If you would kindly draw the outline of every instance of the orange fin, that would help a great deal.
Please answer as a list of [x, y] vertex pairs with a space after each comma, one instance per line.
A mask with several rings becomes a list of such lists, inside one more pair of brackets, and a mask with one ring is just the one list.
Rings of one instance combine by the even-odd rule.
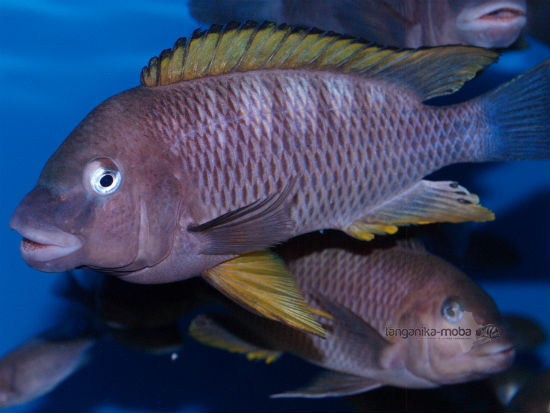
[[385, 202], [375, 207], [365, 216], [343, 230], [353, 237], [364, 240], [372, 240], [375, 235], [394, 234], [399, 226], [427, 224], [439, 222], [449, 222], [454, 223], [472, 221], [480, 222], [494, 220], [494, 213], [479, 204], [479, 199], [475, 194], [471, 194], [468, 190], [454, 182], [448, 181], [435, 182], [426, 180], [422, 180], [410, 188]]

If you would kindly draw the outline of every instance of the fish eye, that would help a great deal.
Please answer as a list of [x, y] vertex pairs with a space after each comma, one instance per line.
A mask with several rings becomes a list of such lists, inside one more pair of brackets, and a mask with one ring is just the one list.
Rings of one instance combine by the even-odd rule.
[[85, 169], [84, 179], [95, 193], [101, 195], [108, 195], [114, 193], [120, 186], [122, 179], [121, 173], [114, 163], [114, 162], [109, 159], [97, 159], [90, 162]]
[[447, 321], [451, 323], [456, 323], [462, 319], [464, 312], [462, 306], [459, 302], [458, 297], [448, 297], [443, 301], [441, 308], [441, 316]]

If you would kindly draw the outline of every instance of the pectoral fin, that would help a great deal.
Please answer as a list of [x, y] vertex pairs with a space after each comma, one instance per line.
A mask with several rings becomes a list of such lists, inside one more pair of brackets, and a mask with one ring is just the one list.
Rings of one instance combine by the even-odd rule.
[[450, 222], [454, 223], [470, 221], [489, 221], [494, 219], [494, 213], [479, 204], [479, 199], [475, 194], [471, 194], [468, 190], [454, 182], [448, 181], [437, 182], [422, 180], [412, 187], [371, 210], [368, 214], [343, 230], [353, 237], [364, 240], [372, 240], [375, 235], [390, 234], [397, 232], [398, 227], [414, 224], [426, 224], [438, 222]]
[[298, 329], [324, 337], [327, 333], [316, 320], [301, 293], [294, 279], [289, 272], [283, 261], [274, 254], [268, 251], [259, 251], [240, 256], [203, 272], [203, 277], [215, 287], [235, 301], [247, 308], [251, 309], [268, 318], [279, 321]]
[[210, 255], [225, 255], [240, 254], [269, 247], [286, 240], [293, 235], [291, 231], [293, 222], [290, 217], [290, 205], [295, 181], [293, 180], [280, 192], [272, 194], [263, 200], [254, 202], [244, 207], [231, 211], [205, 223], [195, 226], [188, 227], [188, 231], [205, 234], [205, 247], [200, 253]]
[[192, 337], [199, 342], [205, 345], [234, 353], [245, 354], [249, 360], [264, 360], [268, 364], [274, 362], [281, 356], [282, 352], [262, 348], [250, 342], [236, 333], [227, 325], [227, 321], [220, 317], [204, 315], [200, 315], [191, 322], [189, 332]]
[[378, 331], [371, 326], [364, 320], [349, 309], [342, 305], [333, 301], [326, 297], [320, 294], [314, 294], [314, 298], [332, 315], [333, 327], [331, 335], [336, 336], [338, 340], [349, 345], [347, 352], [358, 352], [365, 353], [364, 359], [368, 358], [373, 366], [377, 365], [382, 351], [386, 348], [391, 345], [387, 340], [380, 335]]
[[317, 376], [307, 385], [301, 388], [291, 391], [272, 395], [271, 398], [284, 398], [297, 397], [312, 398], [335, 397], [347, 396], [362, 393], [382, 386], [382, 384], [372, 379], [368, 378], [351, 375], [334, 371], [327, 370]]

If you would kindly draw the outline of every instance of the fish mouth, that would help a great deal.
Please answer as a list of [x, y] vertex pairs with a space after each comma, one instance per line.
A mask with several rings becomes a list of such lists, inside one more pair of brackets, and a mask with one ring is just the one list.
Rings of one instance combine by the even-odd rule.
[[479, 345], [474, 345], [470, 352], [470, 354], [484, 361], [482, 362], [491, 366], [490, 370], [495, 372], [503, 370], [512, 364], [515, 354], [515, 346], [507, 341], [505, 342], [490, 342]]
[[76, 236], [57, 229], [53, 230], [40, 230], [25, 228], [15, 228], [11, 227], [23, 236], [20, 246], [20, 252], [25, 262], [32, 267], [42, 271], [51, 272], [57, 272], [66, 270], [65, 267], [59, 260], [70, 255], [82, 247], [82, 241]]
[[516, 39], [526, 22], [526, 9], [518, 4], [510, 2], [503, 2], [501, 3], [483, 5], [479, 7], [462, 11], [457, 17], [456, 21], [458, 29], [465, 33], [476, 36], [475, 41], [472, 37], [472, 44], [485, 47], [507, 47]]
[[518, 21], [526, 22], [526, 10], [517, 4], [511, 3], [502, 3], [500, 4], [489, 4], [476, 8], [465, 10], [458, 15], [457, 22], [460, 25], [474, 24], [474, 22], [481, 22], [488, 24], [514, 23]]

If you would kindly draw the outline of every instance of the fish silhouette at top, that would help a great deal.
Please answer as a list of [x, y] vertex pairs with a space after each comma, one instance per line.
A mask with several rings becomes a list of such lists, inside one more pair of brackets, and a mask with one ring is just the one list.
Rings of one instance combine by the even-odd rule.
[[[297, 25], [313, 26], [370, 40], [380, 45], [407, 48], [456, 44], [471, 45], [485, 47], [508, 47], [517, 39], [526, 23], [527, 6], [525, 0], [325, 0], [190, 0], [189, 4], [191, 15], [202, 22], [223, 24], [229, 21], [260, 20], [268, 20]], [[542, 27], [547, 26], [548, 15], [541, 14], [546, 20]], [[539, 0], [534, 3], [545, 3]]]
[[340, 229], [357, 238], [369, 240], [376, 234], [394, 234], [399, 226], [437, 222], [484, 221], [493, 219], [493, 214], [479, 204], [478, 198], [456, 183], [422, 180], [424, 176], [452, 163], [520, 159], [548, 159], [550, 150], [549, 123], [549, 65], [547, 61], [498, 89], [462, 104], [445, 107], [427, 106], [421, 102], [435, 96], [451, 93], [498, 57], [492, 50], [461, 46], [397, 51], [374, 46], [345, 36], [266, 23], [247, 22], [196, 32], [189, 42], [181, 40], [142, 70], [142, 85], [118, 94], [99, 105], [79, 124], [48, 161], [36, 185], [14, 212], [9, 225], [23, 236], [20, 250], [25, 261], [38, 270], [56, 272], [83, 266], [117, 275], [125, 280], [140, 283], [163, 283], [201, 275], [225, 294], [266, 316], [323, 335], [283, 263], [263, 249], [300, 234], [327, 228]]
[[[279, 323], [264, 319], [238, 308], [230, 315], [201, 314], [191, 324], [190, 333], [202, 343], [234, 352], [246, 354], [249, 359], [263, 359], [270, 363], [284, 352], [289, 352], [327, 369], [310, 384], [303, 388], [279, 395], [287, 397], [319, 397], [351, 395], [386, 385], [411, 388], [429, 388], [474, 380], [503, 370], [510, 366], [514, 357], [513, 342], [503, 324], [497, 308], [491, 297], [455, 267], [428, 252], [416, 241], [400, 242], [396, 245], [368, 249], [364, 243], [358, 248], [357, 243], [339, 242], [338, 247], [320, 248], [296, 257], [288, 264], [309, 304], [320, 312], [327, 311], [333, 316], [323, 321], [329, 335], [324, 339], [289, 328]], [[491, 326], [499, 332], [491, 338], [477, 336], [475, 332], [483, 326]], [[318, 240], [309, 238], [308, 242], [294, 243], [294, 249], [304, 251], [299, 246], [313, 244]]]

